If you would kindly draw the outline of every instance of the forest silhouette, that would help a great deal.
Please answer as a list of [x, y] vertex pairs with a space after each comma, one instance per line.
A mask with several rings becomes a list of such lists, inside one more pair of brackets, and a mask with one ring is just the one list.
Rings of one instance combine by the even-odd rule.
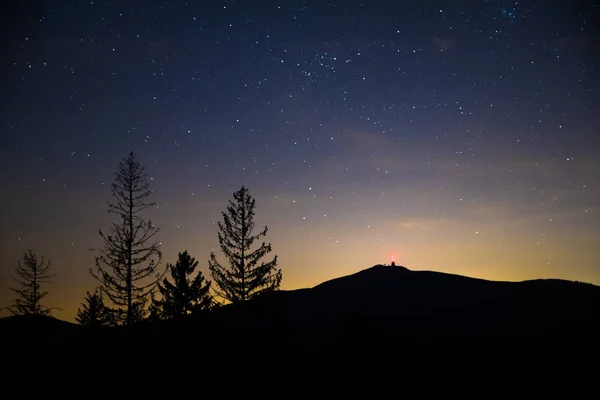
[[[349, 362], [355, 365], [363, 360], [397, 360], [406, 363], [427, 361], [436, 363], [471, 362], [483, 367], [499, 362], [538, 365], [548, 364], [561, 368], [597, 353], [599, 333], [600, 287], [591, 284], [552, 279], [511, 282], [492, 281], [429, 271], [413, 271], [400, 266], [377, 265], [352, 275], [337, 278], [307, 289], [272, 291], [249, 300], [195, 312], [176, 318], [156, 320], [146, 319], [131, 325], [104, 327], [78, 325], [46, 316], [22, 315], [0, 319], [0, 341], [11, 344], [7, 352], [19, 357], [35, 350], [36, 358], [43, 354], [63, 357], [71, 355], [81, 362], [108, 354], [126, 354], [135, 359], [168, 356], [169, 360], [212, 359], [233, 360], [243, 354], [254, 362], [278, 360]], [[176, 343], [181, 343], [185, 350], [162, 354], [158, 349], [165, 345], [173, 350]]]
[[272, 250], [270, 244], [262, 240], [267, 234], [267, 226], [256, 232], [253, 220], [256, 201], [245, 186], [235, 192], [222, 215], [217, 238], [223, 258], [211, 253], [208, 257], [210, 278], [197, 269], [199, 261], [183, 248], [175, 263], [161, 264], [163, 258], [157, 237], [159, 230], [143, 216], [143, 210], [153, 206], [143, 167], [131, 152], [120, 164], [113, 186], [109, 211], [117, 218], [108, 231], [99, 230], [101, 247], [95, 250], [97, 264], [90, 271], [98, 283], [83, 299], [74, 324], [51, 317], [52, 308], [42, 303], [51, 282], [51, 264], [30, 250], [17, 265], [14, 303], [8, 307], [13, 316], [0, 319], [0, 341], [11, 344], [9, 351], [35, 350], [39, 354], [77, 354], [89, 358], [112, 352], [126, 352], [132, 357], [140, 356], [158, 343], [176, 343], [184, 337], [212, 345], [207, 347], [191, 346], [185, 356], [234, 354], [250, 351], [253, 361], [276, 356], [308, 359], [350, 353], [355, 357], [386, 357], [400, 353], [403, 360], [430, 359], [466, 359], [480, 362], [508, 358], [546, 360], [550, 348], [553, 357], [572, 357], [594, 346], [600, 336], [600, 287], [592, 284], [555, 279], [542, 279], [519, 282], [500, 282], [430, 271], [413, 271], [398, 265], [376, 265], [354, 274], [327, 281], [312, 288], [281, 291], [282, 272], [277, 267], [277, 256], [266, 257]]

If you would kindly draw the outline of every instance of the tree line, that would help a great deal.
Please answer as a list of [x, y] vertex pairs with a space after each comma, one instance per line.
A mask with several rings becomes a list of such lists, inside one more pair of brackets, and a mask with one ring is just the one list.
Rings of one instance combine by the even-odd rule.
[[[198, 312], [204, 312], [225, 304], [243, 302], [263, 293], [279, 289], [282, 278], [281, 270], [277, 268], [277, 255], [268, 261], [262, 261], [272, 250], [270, 242], [257, 242], [267, 234], [267, 226], [255, 234], [255, 200], [244, 186], [233, 194], [218, 224], [218, 243], [227, 262], [221, 264], [213, 251], [209, 257], [209, 270], [213, 281], [208, 281], [197, 267], [199, 263], [187, 250], [178, 253], [177, 261], [161, 267], [163, 256], [157, 236], [161, 230], [149, 220], [143, 217], [143, 211], [155, 206], [149, 199], [152, 193], [144, 167], [137, 160], [132, 151], [119, 164], [111, 190], [112, 200], [108, 202], [108, 210], [116, 219], [107, 230], [98, 230], [102, 246], [95, 249], [95, 265], [89, 271], [98, 284], [92, 291], [88, 291], [75, 318], [81, 325], [93, 327], [104, 326], [130, 325], [145, 319], [159, 320], [175, 318]], [[11, 289], [15, 294], [15, 299], [7, 309], [15, 315], [51, 315], [52, 308], [42, 305], [42, 300], [48, 293], [41, 286], [48, 284], [55, 275], [50, 273], [51, 264], [30, 250], [23, 257], [23, 263], [17, 262], [15, 281], [19, 286]]]

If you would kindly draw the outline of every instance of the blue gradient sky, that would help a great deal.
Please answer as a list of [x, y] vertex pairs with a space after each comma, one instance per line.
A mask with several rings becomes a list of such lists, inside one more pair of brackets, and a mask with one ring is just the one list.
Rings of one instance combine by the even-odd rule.
[[10, 303], [15, 263], [28, 248], [51, 260], [56, 277], [48, 289], [47, 305], [64, 309], [54, 315], [71, 322], [86, 293], [96, 285], [88, 271], [95, 257], [91, 249], [102, 245], [97, 229], [107, 229], [114, 219], [105, 211], [117, 163], [133, 150], [148, 172], [156, 208], [146, 214], [161, 227], [160, 237], [165, 262], [176, 262], [177, 253], [187, 249], [207, 275], [210, 250], [218, 248], [216, 223], [232, 194], [244, 184], [257, 201], [256, 224], [269, 226], [268, 240], [279, 257], [284, 289], [307, 287], [390, 260], [414, 270], [435, 270], [497, 280], [560, 278], [600, 283], [600, 182], [599, 141], [600, 39], [591, 26], [598, 23], [598, 10], [589, 2], [562, 1], [492, 1], [425, 4], [383, 1], [237, 1], [193, 2], [119, 1], [3, 2], [3, 50], [0, 164], [0, 306]]

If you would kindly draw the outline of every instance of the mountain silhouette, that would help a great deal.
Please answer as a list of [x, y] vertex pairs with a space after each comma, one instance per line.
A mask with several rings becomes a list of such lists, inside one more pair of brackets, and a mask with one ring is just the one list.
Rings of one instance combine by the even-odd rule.
[[491, 362], [498, 359], [539, 360], [572, 357], [593, 351], [600, 336], [600, 287], [591, 284], [555, 279], [544, 279], [515, 282], [492, 281], [432, 271], [413, 271], [400, 266], [377, 265], [354, 274], [330, 280], [309, 289], [275, 291], [243, 303], [227, 305], [211, 311], [169, 321], [145, 321], [130, 327], [104, 328], [93, 330], [49, 317], [16, 316], [0, 319], [0, 339], [14, 349], [25, 346], [35, 336], [40, 336], [38, 347], [57, 354], [75, 353], [82, 357], [95, 357], [108, 352], [130, 351], [134, 353], [191, 338], [204, 346], [188, 346], [180, 355], [206, 354], [213, 356], [235, 355], [241, 348], [275, 349], [278, 358], [315, 361], [341, 355], [367, 356], [373, 359], [393, 356], [406, 362], [419, 359], [440, 360], [461, 359]]

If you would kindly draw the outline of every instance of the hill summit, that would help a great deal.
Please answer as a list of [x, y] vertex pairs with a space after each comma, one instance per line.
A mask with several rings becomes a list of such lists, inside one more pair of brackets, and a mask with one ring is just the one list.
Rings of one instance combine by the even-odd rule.
[[550, 345], [554, 352], [562, 351], [570, 354], [574, 348], [583, 349], [593, 345], [600, 334], [600, 287], [590, 284], [554, 279], [544, 279], [516, 282], [493, 281], [431, 271], [414, 271], [397, 265], [377, 265], [359, 272], [327, 281], [312, 288], [272, 292], [241, 304], [227, 305], [209, 312], [171, 321], [146, 322], [130, 327], [120, 327], [89, 331], [77, 325], [48, 318], [9, 317], [0, 320], [0, 339], [15, 348], [41, 333], [46, 340], [39, 342], [50, 350], [72, 350], [88, 355], [123, 350], [131, 343], [136, 343], [135, 349], [150, 348], [158, 343], [175, 343], [182, 337], [194, 337], [196, 342], [212, 344], [205, 352], [236, 353], [240, 337], [255, 347], [275, 346], [280, 355], [318, 357], [352, 349], [355, 354], [401, 353], [406, 360], [412, 357], [472, 356], [485, 349], [488, 358], [492, 349], [499, 355], [522, 354], [523, 350], [545, 352]]

